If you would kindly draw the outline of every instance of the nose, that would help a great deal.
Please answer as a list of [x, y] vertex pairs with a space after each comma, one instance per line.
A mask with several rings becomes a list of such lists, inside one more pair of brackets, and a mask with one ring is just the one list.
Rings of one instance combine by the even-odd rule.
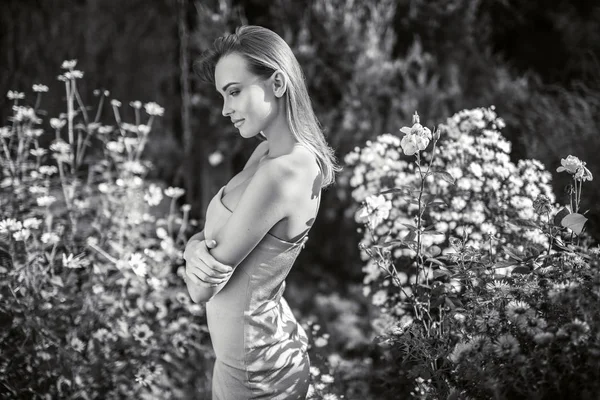
[[228, 104], [227, 100], [224, 100], [222, 111], [222, 115], [226, 117], [231, 114], [232, 111], [229, 105]]

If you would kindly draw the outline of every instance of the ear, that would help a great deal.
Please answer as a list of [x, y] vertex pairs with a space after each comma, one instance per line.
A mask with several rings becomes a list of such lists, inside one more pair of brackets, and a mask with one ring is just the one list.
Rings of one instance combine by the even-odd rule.
[[287, 89], [287, 84], [288, 82], [287, 77], [282, 71], [278, 69], [272, 74], [271, 79], [272, 84], [273, 92], [276, 97], [281, 98], [285, 93]]

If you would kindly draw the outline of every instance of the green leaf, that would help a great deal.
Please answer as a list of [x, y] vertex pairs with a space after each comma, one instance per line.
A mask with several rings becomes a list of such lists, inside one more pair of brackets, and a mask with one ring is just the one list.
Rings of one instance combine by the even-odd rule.
[[427, 203], [427, 206], [438, 207], [448, 207], [448, 204], [444, 201], [440, 199], [436, 199]]
[[55, 276], [50, 279], [50, 282], [57, 286], [62, 287], [60, 288], [64, 287], [64, 284], [62, 278], [59, 276]]
[[493, 268], [505, 268], [510, 267], [516, 265], [516, 263], [515, 262], [507, 261], [500, 261], [495, 263], [494, 262]]
[[581, 214], [577, 213], [572, 213], [565, 216], [561, 221], [561, 226], [568, 228], [578, 235], [580, 235], [583, 229], [584, 225], [588, 219]]
[[411, 192], [416, 189], [415, 188], [407, 186], [399, 186], [391, 189], [387, 189], [380, 192], [379, 191], [379, 195], [389, 194], [396, 193], [402, 193], [406, 191], [410, 191]]
[[433, 245], [427, 249], [427, 253], [432, 257], [434, 257], [440, 254], [441, 254], [441, 249], [439, 246]]
[[431, 307], [433, 308], [438, 307], [443, 303], [445, 298], [443, 296], [439, 296], [439, 297], [434, 298], [431, 303]]
[[563, 207], [555, 216], [553, 221], [555, 226], [562, 226], [561, 223], [563, 219], [563, 218], [570, 214], [570, 210], [566, 207]]
[[438, 278], [442, 276], [448, 276], [451, 274], [450, 271], [439, 269], [433, 271], [433, 277], [434, 279]]
[[433, 171], [433, 174], [439, 177], [447, 182], [451, 184], [455, 184], [455, 180], [451, 174], [446, 171], [440, 170], [436, 170], [438, 171]]
[[413, 242], [416, 238], [416, 233], [415, 231], [411, 231], [402, 239], [406, 242]]
[[436, 264], [440, 266], [441, 267], [445, 267], [445, 264], [443, 263], [439, 260], [438, 259], [429, 257], [430, 258], [426, 258], [425, 261], [428, 262]]
[[376, 245], [372, 246], [375, 248], [386, 249], [392, 247], [409, 247], [407, 243], [403, 240], [392, 240], [392, 241], [380, 243]]
[[530, 267], [526, 266], [516, 266], [511, 272], [511, 274], [528, 274], [532, 271]]
[[524, 261], [523, 260], [522, 257], [513, 252], [509, 249], [505, 247], [503, 249], [508, 256], [520, 262]]
[[422, 235], [445, 235], [445, 233], [437, 231], [433, 231], [429, 230], [431, 231], [424, 231], [423, 230]]
[[416, 231], [417, 229], [417, 227], [411, 224], [409, 224], [401, 223], [401, 225], [405, 226], [407, 228], [412, 232], [412, 231]]
[[[451, 299], [451, 300], [455, 306], [460, 307], [462, 308], [463, 306], [463, 302], [462, 304], [461, 300], [456, 297], [453, 296], [449, 298]], [[464, 312], [464, 309], [460, 309], [460, 311], [457, 307], [457, 311], [459, 311]]]

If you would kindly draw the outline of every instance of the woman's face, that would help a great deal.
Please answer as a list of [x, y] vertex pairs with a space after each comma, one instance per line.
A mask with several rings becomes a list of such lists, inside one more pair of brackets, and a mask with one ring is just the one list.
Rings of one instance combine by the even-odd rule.
[[229, 117], [242, 136], [246, 138], [253, 137], [261, 131], [267, 130], [274, 120], [278, 112], [278, 102], [269, 83], [270, 79], [264, 79], [250, 72], [247, 67], [247, 62], [244, 57], [236, 53], [232, 53], [221, 58], [218, 62], [215, 69], [215, 82], [217, 91], [225, 98], [222, 111], [223, 116]]

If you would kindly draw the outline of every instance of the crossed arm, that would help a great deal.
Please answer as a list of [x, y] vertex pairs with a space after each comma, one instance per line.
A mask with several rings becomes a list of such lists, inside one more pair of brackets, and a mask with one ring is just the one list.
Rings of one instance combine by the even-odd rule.
[[208, 248], [216, 246], [216, 242], [208, 242], [205, 240], [204, 229], [202, 231], [194, 235], [189, 239], [184, 252], [184, 258], [186, 261], [186, 267], [184, 277], [188, 292], [192, 300], [197, 303], [200, 302], [208, 288], [218, 286], [227, 282], [231, 272], [232, 268], [219, 262], [209, 253]]
[[[207, 242], [203, 231], [193, 236], [188, 243], [184, 255], [186, 262], [186, 283], [191, 297], [194, 302], [207, 302], [225, 286], [234, 268], [238, 266], [256, 246], [276, 223], [286, 217], [287, 204], [293, 195], [292, 191], [294, 187], [293, 171], [283, 160], [276, 159], [260, 167], [251, 179], [240, 199], [234, 211], [213, 239], [217, 242], [217, 246], [208, 251]], [[226, 269], [222, 267], [231, 266], [230, 272], [221, 272], [211, 271], [207, 274], [202, 272], [208, 266], [199, 258], [203, 256], [209, 260], [217, 270]], [[214, 259], [214, 264], [210, 258]]]

